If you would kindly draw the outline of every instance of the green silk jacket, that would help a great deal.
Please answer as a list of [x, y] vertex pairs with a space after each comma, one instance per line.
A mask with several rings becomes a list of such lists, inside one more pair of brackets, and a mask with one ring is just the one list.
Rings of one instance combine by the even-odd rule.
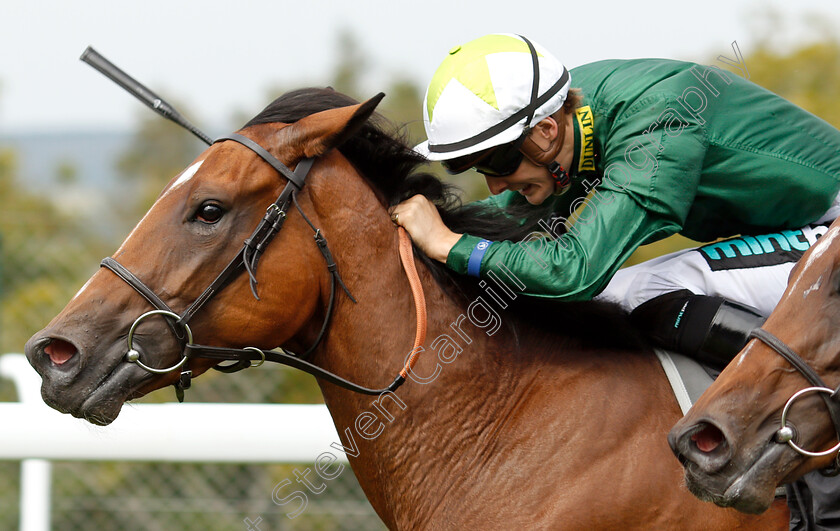
[[[485, 275], [502, 267], [517, 278], [521, 293], [572, 300], [588, 299], [600, 292], [637, 246], [677, 233], [702, 242], [740, 234], [756, 234], [801, 227], [823, 216], [840, 189], [840, 131], [784, 99], [735, 74], [713, 67], [662, 59], [603, 61], [571, 69], [572, 87], [580, 88], [585, 100], [574, 118], [575, 158], [570, 172], [575, 183], [567, 195], [549, 198], [554, 215], [543, 220], [540, 238], [535, 234], [526, 242], [501, 241], [490, 244], [465, 233], [448, 254], [447, 265], [458, 272]], [[507, 191], [483, 201], [500, 208], [525, 199], [516, 192]], [[560, 224], [569, 227], [564, 234]]]

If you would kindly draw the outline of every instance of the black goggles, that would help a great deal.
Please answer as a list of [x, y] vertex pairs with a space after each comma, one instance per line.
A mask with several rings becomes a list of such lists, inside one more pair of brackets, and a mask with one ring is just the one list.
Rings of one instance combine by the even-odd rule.
[[480, 152], [442, 161], [443, 166], [451, 174], [461, 173], [471, 168], [487, 176], [496, 177], [502, 177], [507, 176], [515, 172], [523, 160], [524, 156], [520, 149], [528, 133], [527, 131], [515, 141], [488, 149]]

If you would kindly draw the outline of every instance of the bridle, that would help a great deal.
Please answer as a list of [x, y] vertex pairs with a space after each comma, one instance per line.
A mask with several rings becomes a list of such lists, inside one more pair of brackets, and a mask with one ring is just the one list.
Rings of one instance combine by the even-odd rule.
[[[840, 439], [840, 386], [833, 390], [829, 388], [814, 370], [792, 349], [777, 337], [768, 331], [758, 327], [750, 332], [749, 337], [758, 339], [775, 351], [792, 365], [811, 385], [793, 394], [783, 408], [780, 421], [781, 425], [774, 438], [777, 443], [787, 444], [801, 455], [809, 457], [820, 457], [829, 455], [840, 450], [840, 442], [828, 450], [813, 452], [803, 449], [794, 442], [795, 431], [787, 423], [787, 415], [793, 403], [800, 397], [814, 392], [818, 393], [826, 405], [836, 433]], [[836, 475], [840, 470], [840, 455], [839, 453], [834, 465], [826, 475]]]
[[[174, 385], [179, 401], [183, 401], [185, 389], [190, 388], [192, 373], [187, 366], [190, 359], [200, 358], [235, 362], [228, 365], [212, 367], [217, 370], [228, 373], [262, 365], [266, 360], [293, 367], [346, 389], [362, 394], [375, 395], [395, 391], [405, 380], [420, 352], [419, 346], [424, 342], [426, 322], [425, 303], [414, 266], [411, 243], [400, 226], [400, 256], [411, 283], [417, 315], [417, 331], [414, 347], [403, 368], [391, 384], [381, 390], [360, 386], [305, 360], [320, 344], [326, 333], [333, 313], [337, 282], [354, 303], [356, 302], [341, 278], [325, 237], [306, 216], [296, 200], [296, 192], [302, 190], [307, 176], [314, 162], [312, 158], [301, 160], [293, 171], [253, 140], [240, 134], [234, 133], [217, 139], [214, 143], [231, 140], [245, 146], [269, 164], [288, 181], [275, 202], [269, 205], [264, 216], [238, 253], [212, 282], [182, 313], [178, 314], [136, 276], [112, 257], [104, 258], [100, 265], [114, 273], [147, 300], [156, 309], [138, 316], [128, 331], [126, 360], [151, 373], [162, 374], [181, 369], [180, 377]], [[313, 344], [300, 356], [285, 350], [266, 350], [255, 347], [231, 348], [194, 344], [189, 322], [203, 306], [243, 272], [247, 272], [254, 297], [258, 300], [256, 269], [263, 252], [282, 227], [292, 203], [313, 231], [315, 241], [326, 262], [331, 279], [329, 300], [323, 324]], [[154, 315], [163, 316], [182, 348], [182, 358], [175, 364], [166, 368], [151, 368], [140, 360], [140, 353], [133, 346], [134, 333], [140, 322]]]

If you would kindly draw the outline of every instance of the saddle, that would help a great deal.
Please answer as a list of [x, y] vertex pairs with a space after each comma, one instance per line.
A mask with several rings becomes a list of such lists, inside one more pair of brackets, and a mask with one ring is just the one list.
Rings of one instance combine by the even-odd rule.
[[712, 384], [719, 371], [710, 367], [705, 366], [693, 359], [683, 355], [657, 348], [655, 352], [670, 384], [681, 410], [684, 415], [705, 390]]

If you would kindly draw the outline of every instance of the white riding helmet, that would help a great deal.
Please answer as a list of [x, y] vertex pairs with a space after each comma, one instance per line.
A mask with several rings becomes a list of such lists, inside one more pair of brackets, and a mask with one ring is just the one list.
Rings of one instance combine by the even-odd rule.
[[424, 101], [423, 118], [428, 140], [415, 147], [416, 151], [435, 161], [452, 159], [514, 141], [531, 127], [560, 109], [566, 98], [570, 85], [569, 71], [544, 48], [519, 35], [507, 34], [490, 34], [453, 48], [437, 70], [429, 84]]

